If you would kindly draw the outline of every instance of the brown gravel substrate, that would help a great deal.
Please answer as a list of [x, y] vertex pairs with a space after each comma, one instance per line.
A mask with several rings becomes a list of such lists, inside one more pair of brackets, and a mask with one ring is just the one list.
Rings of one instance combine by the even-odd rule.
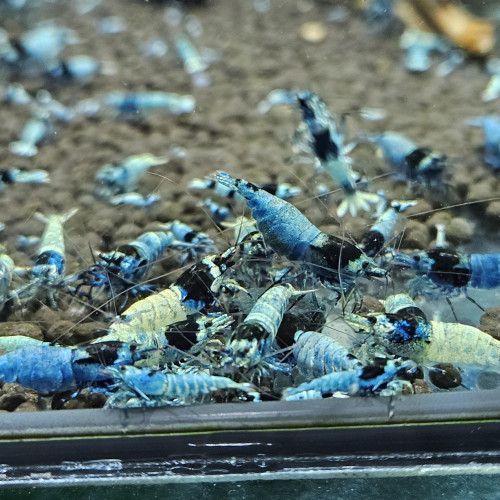
[[[446, 222], [450, 244], [458, 245], [479, 239], [486, 223], [490, 233], [499, 223], [500, 201], [482, 201], [500, 196], [500, 181], [481, 160], [482, 130], [465, 126], [466, 118], [498, 112], [498, 102], [481, 103], [480, 96], [489, 78], [480, 61], [470, 60], [447, 78], [438, 78], [432, 70], [420, 75], [409, 74], [403, 67], [398, 30], [375, 35], [355, 12], [342, 24], [324, 21], [336, 2], [302, 2], [271, 2], [271, 9], [264, 15], [255, 11], [250, 0], [213, 0], [203, 3], [189, 3], [189, 12], [197, 16], [203, 25], [203, 34], [195, 43], [219, 51], [221, 58], [207, 69], [213, 83], [207, 88], [195, 88], [176, 57], [171, 35], [163, 20], [164, 6], [161, 2], [107, 0], [87, 14], [77, 16], [71, 2], [43, 3], [43, 9], [24, 16], [15, 12], [1, 18], [0, 25], [15, 37], [39, 19], [56, 18], [79, 33], [82, 42], [64, 49], [63, 55], [87, 54], [116, 67], [115, 75], [99, 75], [87, 83], [66, 85], [48, 80], [0, 72], [4, 84], [11, 78], [33, 91], [45, 87], [66, 105], [113, 90], [161, 90], [195, 95], [197, 105], [194, 114], [176, 116], [160, 112], [133, 121], [115, 120], [103, 115], [56, 124], [56, 131], [34, 158], [18, 158], [8, 151], [9, 142], [16, 140], [30, 113], [21, 106], [0, 102], [0, 160], [2, 167], [46, 168], [52, 181], [46, 185], [13, 185], [0, 193], [0, 220], [7, 225], [0, 238], [8, 253], [20, 267], [31, 265], [30, 253], [16, 249], [17, 235], [40, 235], [44, 227], [32, 214], [63, 213], [76, 206], [80, 211], [66, 224], [68, 274], [93, 262], [91, 251], [110, 250], [167, 220], [180, 219], [217, 237], [215, 225], [197, 203], [211, 193], [187, 192], [188, 181], [222, 169], [258, 184], [275, 179], [301, 185], [310, 177], [311, 165], [291, 165], [287, 160], [292, 154], [291, 136], [299, 121], [299, 113], [278, 107], [265, 116], [258, 113], [257, 104], [274, 88], [310, 89], [320, 94], [333, 112], [350, 112], [348, 119], [349, 136], [385, 130], [400, 131], [418, 143], [445, 153], [450, 160], [449, 189], [437, 194], [426, 191], [419, 205], [408, 212], [411, 217], [402, 240], [403, 248], [427, 248], [435, 238], [435, 222]], [[173, 159], [165, 166], [155, 167], [139, 182], [140, 193], [159, 192], [163, 200], [149, 208], [113, 207], [93, 197], [94, 177], [99, 167], [137, 153], [168, 154], [172, 145], [187, 148], [186, 159]], [[69, 344], [90, 340], [103, 323], [82, 322], [82, 310], [69, 306], [55, 312], [45, 307], [35, 312], [17, 312], [10, 317], [26, 335], [47, 340], [63, 339]], [[358, 241], [371, 220], [367, 214], [338, 221], [335, 215], [339, 192], [325, 205], [306, 194], [294, 202], [316, 223], [332, 234], [349, 234]], [[407, 187], [387, 176], [389, 169], [370, 146], [359, 146], [352, 154], [355, 169], [370, 178], [369, 191], [386, 190], [389, 198], [409, 198]], [[122, 16], [129, 26], [124, 33], [105, 35], [96, 31], [95, 20], [110, 15]], [[141, 54], [141, 43], [159, 36], [170, 42], [167, 56], [150, 59]], [[300, 37], [301, 26], [310, 21], [323, 21], [327, 35], [318, 43], [308, 43]], [[362, 107], [385, 108], [388, 117], [379, 122], [364, 122], [355, 111]], [[97, 404], [83, 399], [68, 406], [87, 407]], [[471, 201], [470, 210], [445, 207]], [[172, 270], [172, 262], [158, 267], [158, 274]], [[470, 212], [482, 218], [481, 223], [471, 223]], [[11, 323], [0, 325], [0, 335], [9, 330]], [[18, 409], [35, 402], [19, 399]], [[0, 399], [16, 399], [4, 390]], [[0, 408], [12, 410], [15, 404], [5, 403]], [[221, 235], [218, 240], [223, 246], [229, 237]], [[168, 285], [170, 276], [161, 280]]]

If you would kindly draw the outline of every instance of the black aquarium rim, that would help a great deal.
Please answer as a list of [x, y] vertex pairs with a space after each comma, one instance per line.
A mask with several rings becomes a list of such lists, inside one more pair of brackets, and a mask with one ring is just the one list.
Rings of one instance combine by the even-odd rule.
[[134, 435], [272, 429], [290, 429], [373, 425], [408, 424], [500, 420], [500, 389], [467, 392], [438, 393], [392, 397], [336, 398], [309, 401], [211, 404], [182, 407], [173, 407], [138, 409], [101, 409], [67, 410], [0, 414], [0, 442], [15, 439], [52, 439], [56, 438]]
[[473, 392], [438, 393], [397, 397], [350, 398], [313, 401], [218, 404], [168, 408], [123, 410], [113, 409], [71, 410], [31, 413], [0, 414], [0, 486], [54, 486], [84, 484], [132, 484], [271, 479], [304, 475], [332, 477], [407, 475], [409, 470], [435, 474], [453, 474], [471, 470], [471, 464], [475, 465], [474, 474], [500, 471], [500, 390], [486, 390]]

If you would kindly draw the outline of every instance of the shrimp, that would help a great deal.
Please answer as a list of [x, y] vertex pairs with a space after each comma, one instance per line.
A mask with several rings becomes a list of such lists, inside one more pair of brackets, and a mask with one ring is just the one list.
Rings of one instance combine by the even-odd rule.
[[165, 329], [170, 325], [187, 320], [188, 316], [196, 314], [212, 305], [223, 283], [223, 272], [233, 263], [229, 260], [236, 251], [235, 247], [231, 247], [220, 255], [211, 255], [206, 257], [186, 271], [167, 289], [152, 295], [133, 304], [120, 315], [116, 317], [105, 336], [94, 341], [94, 343], [112, 340], [138, 344], [142, 349], [151, 348], [157, 348], [166, 345]]
[[337, 392], [343, 392], [352, 395], [356, 395], [375, 394], [381, 390], [401, 372], [408, 371], [414, 367], [413, 361], [403, 361], [399, 359], [394, 360], [383, 360], [383, 364], [379, 363], [365, 366], [356, 369], [337, 372], [327, 374], [308, 382], [303, 383], [296, 387], [288, 388], [283, 392], [282, 399], [286, 401], [304, 399], [319, 399], [327, 395]]
[[299, 260], [303, 262], [316, 274], [327, 281], [340, 282], [340, 273], [342, 273], [342, 281], [346, 282], [353, 279], [357, 276], [382, 277], [387, 276], [387, 271], [377, 267], [374, 261], [366, 256], [360, 248], [346, 240], [324, 233], [314, 225], [297, 209], [291, 204], [272, 195], [252, 184], [242, 179], [236, 179], [224, 172], [217, 172], [216, 180], [226, 186], [234, 189], [247, 200], [247, 205], [251, 210], [266, 243], [277, 253], [284, 256], [290, 260]]
[[319, 97], [311, 92], [306, 91], [297, 93], [297, 99], [303, 114], [303, 119], [307, 133], [302, 148], [312, 151], [322, 167], [344, 191], [345, 200], [338, 206], [337, 215], [341, 218], [349, 211], [354, 217], [359, 210], [370, 211], [370, 204], [378, 203], [378, 195], [360, 192], [356, 189], [355, 176], [351, 168], [351, 162], [343, 143], [343, 136], [326, 106]]
[[[106, 407], [154, 407], [170, 405], [181, 405], [192, 404], [202, 396], [218, 390], [232, 389], [257, 396], [255, 389], [252, 385], [244, 383], [238, 383], [228, 378], [203, 374], [171, 374], [145, 369], [141, 369], [131, 366], [123, 366], [119, 368], [108, 368], [107, 370], [124, 389], [111, 396], [106, 403]], [[135, 398], [138, 394], [139, 399]]]
[[50, 305], [53, 309], [57, 309], [57, 304], [55, 292], [57, 287], [64, 283], [65, 263], [65, 250], [63, 230], [63, 224], [77, 212], [77, 209], [73, 209], [62, 215], [51, 215], [46, 217], [38, 213], [34, 215], [39, 219], [47, 224], [40, 240], [34, 266], [31, 271], [32, 278], [30, 283], [16, 290], [14, 294], [19, 298], [31, 297], [33, 291], [37, 292], [43, 289], [43, 295], [45, 295]]
[[427, 321], [423, 313], [407, 294], [399, 294], [387, 298], [385, 302], [386, 314], [376, 313], [364, 318], [357, 318], [353, 315], [347, 315], [345, 319], [353, 326], [372, 333], [391, 354], [407, 357], [419, 363], [462, 363], [479, 365], [484, 369], [500, 369], [500, 342], [484, 332], [472, 326], [456, 323], [449, 323], [433, 321]]
[[277, 284], [261, 295], [245, 319], [234, 331], [230, 337], [227, 349], [228, 357], [224, 363], [232, 363], [236, 367], [246, 369], [253, 368], [260, 364], [262, 360], [270, 355], [270, 350], [276, 339], [277, 333], [285, 312], [292, 297], [305, 293], [294, 289], [291, 284], [281, 285]]
[[362, 366], [360, 361], [344, 347], [339, 344], [336, 340], [328, 335], [322, 333], [311, 331], [297, 331], [295, 335], [295, 343], [292, 347], [294, 356], [299, 370], [303, 375], [309, 378], [322, 376], [329, 373], [357, 369]]

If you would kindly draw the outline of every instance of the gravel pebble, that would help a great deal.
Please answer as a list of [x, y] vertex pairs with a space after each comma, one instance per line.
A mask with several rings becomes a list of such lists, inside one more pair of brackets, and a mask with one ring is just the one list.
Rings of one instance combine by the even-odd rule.
[[495, 339], [500, 341], [500, 306], [496, 306], [498, 307], [488, 308], [482, 316], [480, 322], [480, 329], [490, 335]]
[[20, 335], [32, 338], [38, 340], [43, 341], [44, 337], [41, 328], [37, 325], [33, 323], [19, 322], [6, 322], [4, 323], [0, 323], [0, 337], [9, 336]]
[[470, 241], [474, 235], [474, 224], [465, 218], [458, 217], [453, 219], [446, 227], [446, 239], [450, 241], [451, 243], [456, 245], [466, 243]]

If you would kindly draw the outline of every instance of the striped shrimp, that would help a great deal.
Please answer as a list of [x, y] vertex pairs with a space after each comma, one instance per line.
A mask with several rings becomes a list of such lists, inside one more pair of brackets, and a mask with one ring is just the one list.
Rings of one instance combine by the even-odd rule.
[[383, 364], [378, 363], [355, 369], [331, 373], [324, 375], [309, 382], [305, 382], [294, 388], [288, 388], [283, 392], [282, 399], [287, 401], [305, 399], [318, 399], [339, 392], [347, 393], [351, 395], [356, 395], [375, 394], [380, 391], [392, 381], [401, 372], [408, 371], [414, 367], [413, 361], [403, 361], [399, 359], [393, 360], [384, 360]]
[[387, 297], [385, 304], [386, 314], [373, 314], [366, 318], [354, 319], [352, 315], [347, 315], [346, 319], [352, 326], [364, 324], [364, 329], [374, 334], [376, 338], [391, 353], [400, 356], [405, 356], [419, 363], [461, 363], [478, 365], [485, 369], [500, 369], [500, 342], [481, 330], [465, 324], [427, 321], [423, 313], [408, 295], [404, 294]]
[[100, 253], [98, 261], [89, 268], [66, 280], [70, 282], [75, 278], [80, 282], [74, 290], [82, 295], [81, 287], [89, 287], [89, 291], [85, 295], [93, 301], [93, 289], [97, 288], [97, 295], [106, 290], [108, 290], [108, 299], [124, 294], [123, 306], [131, 293], [135, 295], [142, 292], [151, 292], [151, 285], [137, 285], [163, 255], [168, 248], [174, 247], [189, 248], [192, 244], [177, 241], [173, 233], [169, 231], [159, 231], [144, 233], [130, 243], [122, 245], [112, 252]]
[[325, 105], [318, 96], [311, 92], [307, 91], [297, 93], [297, 100], [302, 111], [305, 127], [299, 127], [298, 136], [304, 136], [299, 139], [298, 146], [305, 150], [313, 153], [322, 167], [342, 189], [345, 197], [337, 209], [337, 216], [342, 217], [348, 212], [355, 216], [359, 210], [370, 211], [370, 204], [378, 203], [378, 196], [370, 193], [363, 193], [357, 190], [355, 182], [356, 178], [351, 166], [351, 160], [347, 155], [348, 148], [343, 145], [344, 139], [343, 134]]
[[293, 354], [300, 372], [308, 378], [319, 377], [329, 373], [350, 370], [356, 370], [362, 366], [360, 361], [347, 349], [341, 345], [333, 338], [326, 334], [313, 331], [298, 331], [295, 335], [295, 343], [293, 346]]
[[109, 397], [106, 406], [122, 408], [139, 407], [156, 407], [170, 405], [185, 405], [192, 404], [205, 395], [215, 391], [231, 389], [240, 391], [253, 396], [258, 399], [255, 389], [252, 385], [244, 383], [238, 383], [228, 378], [203, 374], [172, 374], [146, 369], [141, 369], [131, 366], [123, 366], [119, 368], [108, 368], [108, 372], [113, 375], [119, 386], [124, 386], [121, 390]]
[[243, 322], [231, 334], [227, 348], [228, 359], [224, 360], [226, 364], [232, 364], [237, 368], [248, 369], [258, 366], [264, 358], [270, 356], [271, 349], [276, 339], [277, 333], [290, 300], [294, 296], [300, 295], [306, 292], [295, 290], [291, 284], [282, 285], [276, 284], [260, 296]]
[[223, 284], [223, 273], [232, 263], [230, 259], [237, 249], [232, 247], [219, 255], [210, 255], [188, 269], [167, 289], [135, 302], [120, 315], [116, 317], [105, 336], [94, 341], [94, 343], [105, 342], [112, 340], [128, 343], [135, 343], [143, 349], [150, 348], [154, 349], [166, 345], [165, 329], [170, 325], [187, 320], [188, 316], [198, 313], [215, 303], [215, 298]]
[[349, 287], [349, 282], [357, 276], [382, 277], [387, 276], [387, 271], [377, 267], [374, 261], [366, 256], [360, 248], [344, 239], [323, 233], [319, 228], [314, 225], [296, 208], [285, 200], [281, 200], [250, 183], [242, 179], [236, 179], [224, 172], [218, 172], [215, 179], [222, 184], [237, 190], [247, 201], [247, 205], [251, 210], [266, 243], [277, 253], [284, 256], [290, 260], [301, 260], [315, 273], [322, 278], [330, 282], [337, 283], [343, 282], [343, 286]]
[[19, 288], [14, 292], [14, 296], [20, 299], [29, 298], [41, 291], [44, 297], [53, 309], [57, 309], [56, 292], [57, 287], [63, 284], [65, 269], [65, 250], [63, 230], [63, 224], [75, 214], [78, 209], [73, 209], [62, 215], [51, 215], [46, 217], [38, 213], [34, 215], [39, 219], [47, 224], [40, 240], [34, 266], [31, 271], [31, 279], [30, 283]]

